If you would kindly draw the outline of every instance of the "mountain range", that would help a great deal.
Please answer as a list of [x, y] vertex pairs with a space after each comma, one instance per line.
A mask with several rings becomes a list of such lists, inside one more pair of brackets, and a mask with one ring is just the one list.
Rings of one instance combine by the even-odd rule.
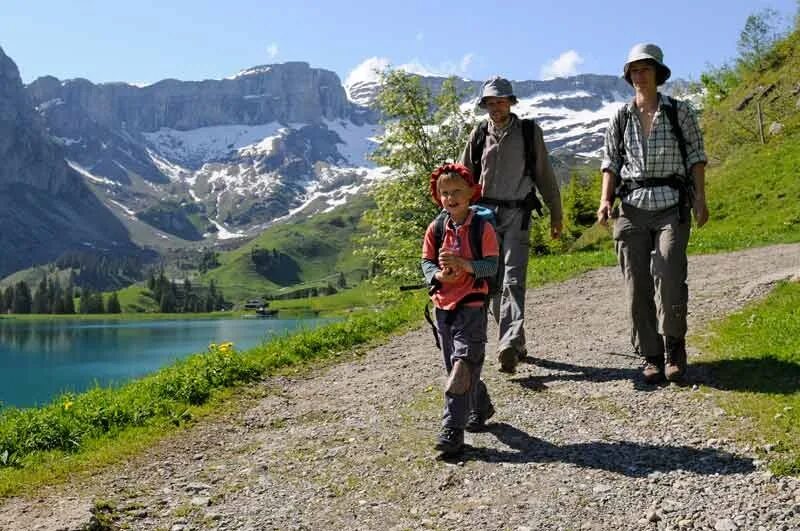
[[[0, 277], [27, 266], [54, 260], [65, 251], [77, 247], [124, 252], [141, 247], [158, 251], [212, 245], [228, 239], [251, 236], [299, 211], [310, 212], [330, 210], [386, 174], [367, 159], [382, 129], [379, 114], [372, 105], [380, 88], [376, 81], [356, 81], [345, 87], [336, 73], [299, 62], [257, 66], [225, 79], [197, 81], [164, 80], [144, 87], [121, 83], [96, 84], [84, 79], [61, 80], [48, 75], [23, 86], [15, 63], [0, 50], [0, 186], [4, 190], [2, 214], [14, 229], [0, 236]], [[598, 157], [606, 122], [621, 103], [632, 96], [631, 88], [620, 77], [589, 74], [551, 80], [513, 82], [520, 103], [513, 109], [519, 116], [537, 118], [555, 162]], [[467, 107], [473, 107], [482, 82], [461, 79], [455, 81]], [[423, 77], [422, 82], [436, 94], [445, 78]]]

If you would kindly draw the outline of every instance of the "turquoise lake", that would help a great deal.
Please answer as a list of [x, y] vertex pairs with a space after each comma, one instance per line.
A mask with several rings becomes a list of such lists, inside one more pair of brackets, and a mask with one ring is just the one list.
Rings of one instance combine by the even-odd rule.
[[237, 350], [249, 349], [279, 335], [301, 329], [309, 329], [331, 321], [327, 319], [254, 319], [165, 320], [153, 321], [23, 321], [0, 319], [0, 402], [4, 406], [26, 407], [46, 404], [63, 392], [79, 392], [98, 384], [102, 386], [115, 385], [153, 372], [191, 354], [206, 351], [209, 343], [233, 342]]

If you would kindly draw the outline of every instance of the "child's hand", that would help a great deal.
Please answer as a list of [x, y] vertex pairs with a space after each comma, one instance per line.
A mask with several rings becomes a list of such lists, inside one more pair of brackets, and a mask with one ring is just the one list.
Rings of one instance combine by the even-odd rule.
[[440, 252], [439, 259], [440, 268], [441, 266], [443, 270], [449, 269], [459, 274], [464, 273], [472, 273], [473, 271], [472, 265], [470, 261], [463, 258], [455, 252], [444, 249]]
[[461, 275], [461, 272], [448, 267], [444, 267], [441, 271], [437, 272], [435, 276], [438, 280], [444, 284], [456, 282]]

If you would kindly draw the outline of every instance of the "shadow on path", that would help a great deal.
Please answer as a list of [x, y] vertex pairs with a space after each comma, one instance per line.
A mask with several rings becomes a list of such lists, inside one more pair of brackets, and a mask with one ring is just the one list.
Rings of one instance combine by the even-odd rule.
[[740, 457], [730, 453], [714, 449], [700, 449], [684, 446], [649, 445], [624, 441], [618, 442], [591, 442], [558, 446], [532, 436], [506, 423], [496, 423], [488, 425], [488, 431], [511, 449], [505, 450], [486, 448], [467, 447], [462, 455], [453, 460], [519, 463], [543, 463], [556, 462], [571, 463], [582, 468], [600, 469], [632, 477], [644, 477], [653, 472], [667, 472], [675, 470], [683, 470], [702, 475], [747, 473], [755, 469], [751, 459]]
[[[520, 384], [524, 388], [534, 391], [542, 391], [547, 389], [547, 383], [552, 382], [581, 381], [599, 383], [612, 381], [627, 380], [632, 381], [636, 389], [643, 391], [656, 391], [660, 386], [645, 384], [642, 379], [640, 369], [636, 369], [616, 367], [602, 367], [584, 366], [528, 356], [523, 361], [555, 372], [543, 375], [531, 375], [524, 377], [510, 379], [510, 381]], [[632, 356], [613, 353], [605, 353], [628, 357]]]
[[[773, 357], [764, 358], [728, 359], [712, 361], [694, 361], [689, 364], [686, 379], [681, 385], [703, 384], [716, 389], [724, 390], [779, 394], [791, 394], [800, 390], [800, 364], [787, 362]], [[547, 389], [547, 383], [554, 382], [583, 381], [597, 383], [622, 380], [630, 380], [636, 389], [642, 391], [653, 391], [662, 386], [645, 384], [639, 368], [605, 367], [584, 366], [529, 356], [523, 361], [553, 372], [548, 374], [511, 378], [510, 381], [515, 382], [532, 391], [542, 391]], [[613, 353], [609, 354], [632, 358], [633, 356]]]

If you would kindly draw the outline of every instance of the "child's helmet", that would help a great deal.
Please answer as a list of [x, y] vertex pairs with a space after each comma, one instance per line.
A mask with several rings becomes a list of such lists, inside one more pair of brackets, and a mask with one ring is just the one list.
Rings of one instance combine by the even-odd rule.
[[482, 191], [480, 184], [477, 183], [471, 171], [465, 165], [458, 163], [448, 163], [440, 166], [433, 171], [430, 176], [430, 190], [431, 196], [434, 202], [441, 207], [443, 206], [438, 196], [437, 184], [440, 176], [447, 173], [455, 173], [461, 176], [469, 186], [473, 189], [473, 193], [469, 203], [473, 203], [480, 199]]

